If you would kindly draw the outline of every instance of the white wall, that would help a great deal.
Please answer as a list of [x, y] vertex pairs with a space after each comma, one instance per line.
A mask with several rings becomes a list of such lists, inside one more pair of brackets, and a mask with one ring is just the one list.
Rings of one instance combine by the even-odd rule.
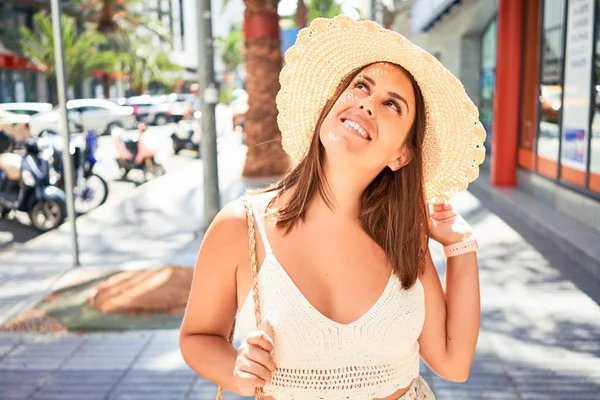
[[439, 58], [446, 68], [461, 80], [467, 92], [476, 104], [479, 104], [480, 92], [479, 76], [481, 53], [480, 41], [484, 30], [496, 13], [498, 0], [463, 0], [460, 4], [454, 7], [426, 32], [411, 32], [410, 25], [410, 11], [405, 12], [397, 17], [392, 28], [408, 38], [414, 43]]
[[[172, 0], [174, 32], [175, 30], [174, 50], [171, 55], [172, 61], [187, 68], [196, 69], [198, 65], [198, 49], [199, 45], [197, 41], [198, 27], [197, 23], [196, 0], [183, 0], [183, 10], [179, 10], [179, 0]], [[227, 8], [223, 11], [222, 4], [222, 0], [212, 0], [212, 21], [213, 35], [215, 38], [227, 35], [234, 25], [241, 26], [243, 19], [244, 6], [242, 0], [230, 0]], [[219, 57], [216, 45], [215, 46], [215, 72], [217, 79], [221, 78], [224, 69]], [[181, 41], [179, 26], [180, 18], [183, 18], [184, 26], [184, 36]]]

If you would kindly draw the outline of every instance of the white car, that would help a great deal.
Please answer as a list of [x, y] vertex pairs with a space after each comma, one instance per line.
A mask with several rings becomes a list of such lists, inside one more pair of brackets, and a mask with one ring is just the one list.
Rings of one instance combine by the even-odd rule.
[[53, 107], [51, 103], [39, 102], [19, 102], [15, 103], [4, 103], [0, 104], [0, 109], [16, 114], [31, 116], [40, 113], [47, 112], [51, 111]]
[[[67, 107], [69, 120], [80, 124], [85, 131], [95, 131], [98, 135], [110, 133], [111, 129], [115, 127], [120, 127], [126, 129], [134, 129], [136, 125], [136, 120], [133, 107], [127, 106], [121, 106], [105, 99], [78, 99], [68, 101], [66, 105]], [[52, 133], [59, 133], [61, 121], [60, 112], [58, 107], [49, 112], [38, 114], [31, 117], [30, 124], [30, 130], [32, 135], [36, 136], [45, 131]]]
[[164, 95], [159, 99], [154, 107], [150, 111], [147, 117], [149, 121], [152, 121], [158, 124], [169, 121], [174, 122], [178, 122], [183, 118], [190, 108], [194, 100], [194, 95], [190, 94], [177, 94], [173, 93], [168, 95]]

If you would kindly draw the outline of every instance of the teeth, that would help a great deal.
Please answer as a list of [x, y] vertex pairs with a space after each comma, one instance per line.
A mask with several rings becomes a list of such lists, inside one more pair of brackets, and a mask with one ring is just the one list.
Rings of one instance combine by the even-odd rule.
[[353, 121], [349, 120], [345, 120], [344, 123], [345, 126], [353, 129], [357, 131], [363, 137], [368, 139], [369, 137], [366, 131], [357, 123]]

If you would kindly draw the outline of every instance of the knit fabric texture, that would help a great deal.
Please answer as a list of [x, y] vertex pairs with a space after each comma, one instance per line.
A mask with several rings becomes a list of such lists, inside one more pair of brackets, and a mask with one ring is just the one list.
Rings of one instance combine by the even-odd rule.
[[[271, 380], [264, 387], [265, 395], [273, 396], [276, 400], [346, 400], [370, 400], [391, 395], [400, 388], [408, 387], [419, 374], [419, 350], [418, 339], [423, 327], [425, 317], [424, 290], [419, 280], [409, 291], [402, 289], [399, 279], [393, 274], [377, 302], [357, 320], [348, 324], [339, 323], [328, 318], [312, 306], [292, 280], [272, 252], [263, 224], [263, 215], [254, 207], [256, 224], [264, 245], [266, 254], [258, 273], [258, 277], [262, 315], [269, 321], [274, 331], [274, 357], [277, 368]], [[237, 318], [238, 337], [243, 338], [256, 328], [251, 292], [239, 310]]]

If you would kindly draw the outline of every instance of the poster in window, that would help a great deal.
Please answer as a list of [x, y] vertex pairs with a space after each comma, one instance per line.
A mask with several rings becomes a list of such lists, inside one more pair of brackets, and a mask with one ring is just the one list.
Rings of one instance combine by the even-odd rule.
[[595, 0], [571, 0], [569, 3], [567, 24], [563, 104], [561, 161], [563, 165], [580, 170], [585, 171], [587, 163], [587, 153], [590, 118], [592, 53], [593, 49], [593, 32]]
[[18, 82], [15, 82], [15, 101], [18, 102], [24, 102], [26, 101], [26, 97], [25, 88], [24, 82], [20, 81], [16, 81]]

